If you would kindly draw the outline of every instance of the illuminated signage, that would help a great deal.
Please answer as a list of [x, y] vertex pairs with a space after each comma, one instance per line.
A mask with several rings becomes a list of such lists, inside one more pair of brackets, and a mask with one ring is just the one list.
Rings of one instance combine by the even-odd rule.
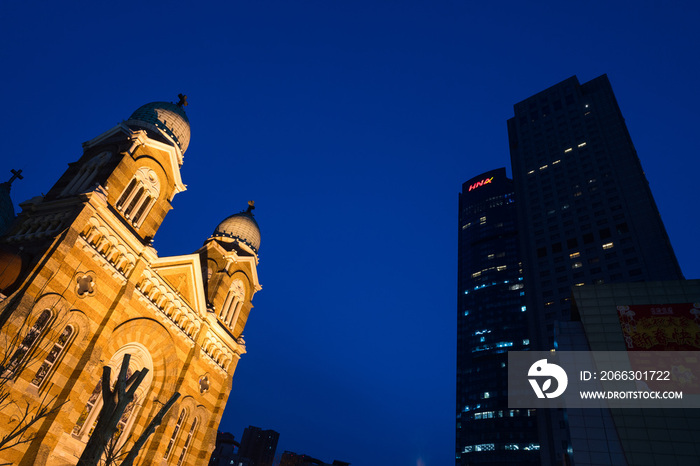
[[468, 191], [478, 188], [486, 184], [487, 184], [491, 183], [494, 178], [495, 177], [490, 177], [492, 178], [487, 178], [477, 182], [478, 183], [475, 183], [470, 186]]

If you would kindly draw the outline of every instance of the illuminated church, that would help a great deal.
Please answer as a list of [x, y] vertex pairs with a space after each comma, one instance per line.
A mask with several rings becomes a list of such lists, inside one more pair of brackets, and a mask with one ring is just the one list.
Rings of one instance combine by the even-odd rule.
[[0, 438], [20, 422], [25, 403], [36, 407], [41, 399], [61, 405], [60, 411], [40, 419], [26, 431], [32, 441], [0, 450], [0, 464], [61, 466], [76, 464], [94, 428], [102, 403], [100, 378], [105, 365], [111, 366], [114, 381], [125, 354], [130, 354], [129, 374], [147, 367], [148, 373], [119, 421], [117, 444], [126, 453], [173, 392], [182, 394], [143, 447], [134, 465], [205, 465], [214, 447], [216, 432], [226, 404], [238, 360], [245, 351], [243, 331], [251, 309], [253, 295], [261, 289], [257, 273], [260, 232], [252, 211], [254, 205], [221, 221], [201, 248], [194, 253], [160, 258], [151, 244], [176, 194], [185, 190], [180, 171], [191, 136], [183, 95], [179, 103], [155, 102], [140, 107], [124, 122], [83, 144], [83, 153], [44, 196], [38, 196], [20, 204], [21, 212], [0, 235], [0, 347], [3, 351], [2, 388], [14, 402], [0, 410]]

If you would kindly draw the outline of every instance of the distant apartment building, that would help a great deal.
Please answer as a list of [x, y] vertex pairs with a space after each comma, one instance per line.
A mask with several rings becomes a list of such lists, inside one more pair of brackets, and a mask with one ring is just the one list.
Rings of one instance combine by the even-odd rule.
[[242, 436], [238, 453], [239, 459], [249, 459], [249, 466], [272, 466], [274, 461], [275, 454], [279, 437], [279, 433], [273, 430], [263, 430], [259, 427], [249, 426], [244, 431]]

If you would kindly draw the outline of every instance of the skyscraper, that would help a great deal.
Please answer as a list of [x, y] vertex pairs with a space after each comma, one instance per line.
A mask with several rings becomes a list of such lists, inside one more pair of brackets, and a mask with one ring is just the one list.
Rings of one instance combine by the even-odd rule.
[[[523, 333], [533, 351], [557, 349], [561, 343], [568, 350], [577, 325], [559, 325], [572, 319], [572, 287], [591, 284], [683, 279], [682, 274], [607, 76], [603, 75], [583, 84], [572, 77], [516, 104], [514, 117], [507, 121], [513, 177], [512, 209], [507, 213], [517, 217], [513, 231], [517, 231], [520, 272], [527, 328]], [[492, 171], [465, 183], [460, 200], [460, 217], [458, 373], [458, 406], [472, 407], [466, 401], [491, 390], [502, 389], [501, 374], [492, 371], [489, 380], [474, 377], [468, 382], [469, 370], [479, 369], [479, 358], [465, 358], [465, 349], [472, 345], [476, 333], [496, 327], [500, 333], [508, 322], [498, 310], [479, 318], [491, 320], [491, 328], [476, 319], [468, 320], [461, 314], [480, 306], [507, 306], [511, 296], [500, 293], [472, 295], [479, 273], [496, 274], [499, 268], [491, 270], [491, 257], [478, 256], [482, 243], [476, 230], [470, 234], [468, 223], [476, 221], [483, 228], [492, 216], [466, 218], [464, 208], [467, 195], [491, 188], [496, 178], [477, 186], [478, 182], [490, 178]], [[542, 465], [571, 464], [573, 450], [566, 413], [556, 410], [540, 410], [536, 416], [536, 438], [531, 447], [538, 448]], [[479, 453], [462, 440], [471, 428], [460, 434], [465, 427], [464, 413], [458, 421], [457, 448], [463, 464], [505, 464], [497, 458]], [[494, 439], [486, 448], [506, 448]], [[523, 436], [534, 435], [532, 429], [524, 429]], [[484, 283], [498, 283], [497, 279], [485, 278]], [[518, 350], [513, 339], [511, 350]], [[478, 292], [489, 292], [487, 286]], [[473, 435], [478, 439], [478, 426]]]
[[683, 279], [682, 274], [607, 76], [603, 75], [582, 85], [572, 77], [515, 105], [515, 116], [508, 121], [508, 130], [524, 267], [527, 305], [535, 324], [531, 328], [537, 349], [548, 350], [555, 346], [554, 320], [569, 320], [571, 286], [615, 282]]
[[[570, 320], [571, 314], [571, 287], [575, 286], [616, 282], [683, 279], [682, 274], [607, 76], [603, 75], [581, 85], [574, 76], [515, 105], [515, 116], [507, 122], [515, 188], [528, 313], [533, 349], [547, 350], [559, 347], [554, 322]], [[559, 464], [572, 448], [564, 415], [546, 411], [538, 417], [541, 450], [543, 464]]]
[[458, 323], [456, 452], [457, 464], [539, 464], [538, 443], [533, 410], [510, 410], [507, 406], [507, 350], [526, 350], [531, 343], [528, 337], [523, 279], [520, 262], [513, 181], [507, 178], [505, 167], [481, 174], [464, 183], [459, 199]]

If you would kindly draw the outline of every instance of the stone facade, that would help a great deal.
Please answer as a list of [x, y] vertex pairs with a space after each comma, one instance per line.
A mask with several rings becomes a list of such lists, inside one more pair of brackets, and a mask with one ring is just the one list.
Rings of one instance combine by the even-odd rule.
[[[0, 344], [5, 355], [6, 388], [16, 403], [0, 412], [0, 438], [12, 427], [25, 403], [36, 407], [42, 398], [64, 404], [58, 413], [42, 419], [29, 430], [36, 437], [30, 442], [0, 452], [0, 461], [20, 465], [75, 465], [95, 423], [102, 401], [98, 386], [104, 365], [111, 365], [114, 380], [125, 354], [131, 354], [130, 370], [149, 369], [133, 405], [127, 408], [119, 441], [126, 452], [165, 402], [177, 391], [182, 395], [141, 450], [136, 465], [204, 465], [214, 448], [217, 429], [225, 407], [238, 360], [246, 352], [242, 335], [255, 293], [261, 289], [257, 275], [259, 236], [251, 239], [250, 232], [228, 229], [225, 235], [215, 232], [196, 253], [160, 258], [150, 243], [170, 208], [174, 195], [186, 189], [180, 177], [183, 153], [189, 140], [189, 122], [181, 108], [164, 102], [145, 105], [125, 122], [83, 145], [84, 152], [45, 196], [21, 203], [22, 211], [0, 242], [0, 260], [13, 264], [13, 268], [0, 268], [5, 275], [0, 297]], [[224, 220], [241, 219], [257, 228], [250, 209]]]

